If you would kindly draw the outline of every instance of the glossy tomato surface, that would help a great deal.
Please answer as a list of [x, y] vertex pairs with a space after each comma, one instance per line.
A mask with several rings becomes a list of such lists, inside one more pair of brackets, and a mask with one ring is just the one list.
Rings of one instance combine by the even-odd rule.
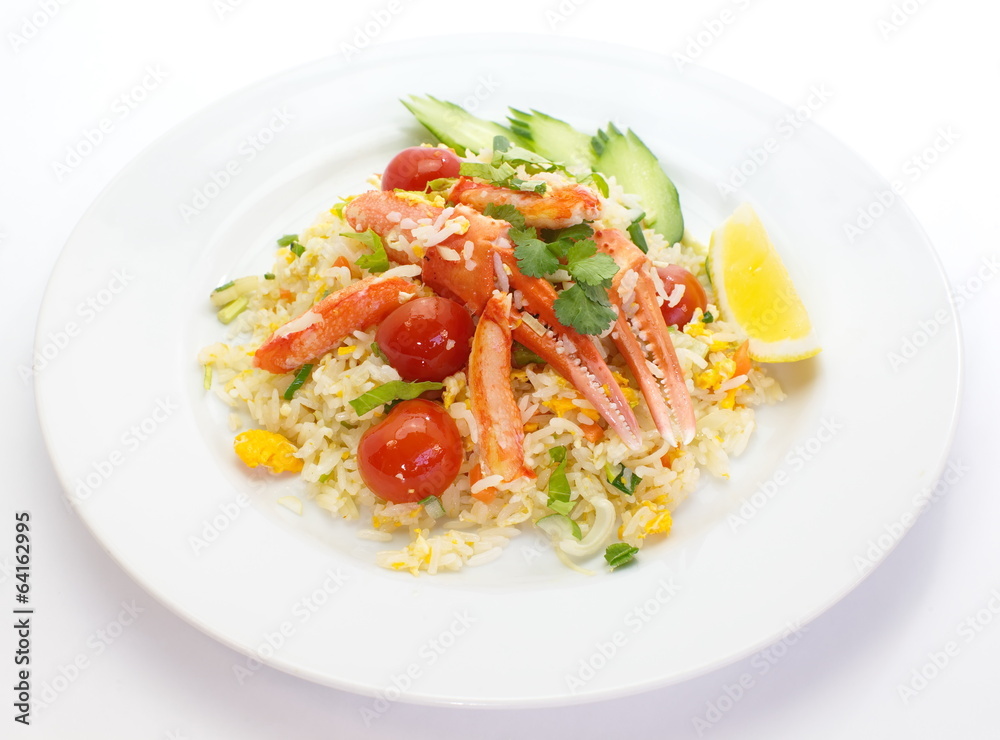
[[682, 296], [675, 306], [669, 306], [666, 301], [661, 306], [661, 311], [667, 324], [682, 329], [692, 318], [697, 307], [705, 311], [707, 304], [707, 296], [705, 290], [695, 276], [689, 270], [677, 265], [669, 265], [656, 268], [660, 278], [663, 282], [668, 296], [672, 293], [676, 285], [684, 285], [684, 291]]
[[403, 304], [383, 320], [376, 331], [376, 342], [390, 364], [408, 381], [440, 381], [460, 370], [467, 364], [474, 327], [471, 316], [463, 306], [449, 299], [434, 296], [414, 299]]
[[389, 163], [382, 175], [382, 189], [386, 191], [397, 189], [412, 191], [423, 191], [428, 183], [434, 179], [458, 177], [461, 161], [452, 151], [442, 149], [423, 147], [412, 147], [400, 151]]
[[463, 460], [463, 444], [457, 426], [442, 405], [428, 400], [417, 399], [398, 403], [382, 421], [365, 432], [358, 446], [359, 471], [366, 485], [379, 497], [394, 503], [408, 503], [417, 502], [429, 496], [440, 496], [456, 478]]

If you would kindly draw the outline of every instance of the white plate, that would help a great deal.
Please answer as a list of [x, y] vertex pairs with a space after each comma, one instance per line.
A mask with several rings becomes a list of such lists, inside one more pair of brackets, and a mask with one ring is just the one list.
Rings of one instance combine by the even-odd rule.
[[[919, 493], [935, 483], [951, 437], [958, 400], [959, 340], [947, 289], [929, 242], [904, 205], [892, 203], [853, 244], [844, 231], [889, 186], [840, 143], [810, 124], [786, 137], [778, 124], [789, 111], [756, 92], [692, 67], [678, 73], [668, 59], [550, 39], [539, 49], [526, 38], [480, 37], [369, 50], [352, 67], [331, 59], [289, 72], [221, 101], [156, 142], [113, 181], [76, 228], [52, 276], [39, 321], [37, 350], [47, 359], [36, 382], [39, 415], [54, 462], [72, 504], [108, 552], [146, 589], [193, 624], [239, 651], [288, 672], [342, 689], [414, 702], [495, 705], [557, 704], [605, 698], [675, 682], [745, 656], [819, 614], [853, 588], [867, 570], [858, 560], [894, 546]], [[258, 483], [235, 462], [220, 406], [203, 392], [195, 353], [222, 333], [205, 300], [210, 289], [233, 276], [266, 271], [277, 235], [295, 232], [341, 195], [354, 192], [398, 150], [425, 137], [396, 99], [424, 92], [465, 103], [487, 117], [501, 117], [507, 104], [542, 109], [590, 131], [609, 120], [634, 128], [663, 159], [680, 190], [689, 228], [702, 239], [743, 199], [752, 203], [767, 224], [813, 317], [825, 350], [815, 361], [774, 368], [790, 398], [760, 411], [758, 433], [726, 482], [707, 480], [677, 514], [672, 537], [643, 550], [636, 566], [587, 578], [565, 569], [530, 536], [514, 541], [499, 561], [458, 574], [416, 578], [373, 566], [374, 545], [355, 539], [356, 524], [333, 520], [309, 506], [301, 519], [274, 503], [280, 492], [298, 492], [297, 482]], [[737, 193], [722, 196], [716, 185], [772, 136], [780, 146]], [[234, 655], [234, 679], [248, 679], [257, 662]]]

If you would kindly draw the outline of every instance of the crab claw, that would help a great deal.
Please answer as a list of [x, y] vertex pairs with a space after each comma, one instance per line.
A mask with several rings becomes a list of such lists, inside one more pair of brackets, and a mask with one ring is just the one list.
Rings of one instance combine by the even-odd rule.
[[[507, 236], [510, 223], [488, 217], [464, 205], [443, 209], [424, 204], [416, 204], [393, 193], [371, 192], [358, 197], [345, 208], [345, 215], [356, 230], [371, 228], [382, 237], [388, 251], [394, 243], [405, 253], [417, 246], [423, 254], [422, 277], [425, 284], [437, 293], [464, 303], [473, 314], [482, 314], [496, 287], [517, 291], [518, 306], [510, 311], [514, 339], [540, 356], [576, 388], [594, 407], [630, 448], [638, 449], [641, 444], [638, 421], [592, 339], [564, 326], [557, 319], [552, 305], [558, 294], [548, 281], [522, 275]], [[438, 239], [439, 235], [449, 230], [448, 222], [462, 219], [467, 222], [467, 230]], [[536, 331], [525, 322], [521, 310], [539, 318], [541, 332]]]
[[596, 232], [593, 237], [599, 250], [612, 257], [620, 268], [613, 279], [609, 297], [618, 310], [618, 319], [611, 336], [635, 376], [658, 431], [673, 445], [679, 440], [685, 444], [691, 443], [696, 431], [695, 416], [686, 382], [669, 335], [669, 331], [658, 304], [655, 286], [650, 276], [651, 264], [646, 255], [633, 244], [624, 233], [616, 229], [607, 229]]
[[524, 476], [534, 477], [533, 471], [524, 464], [523, 429], [520, 410], [517, 404], [510, 381], [510, 360], [511, 342], [510, 313], [511, 295], [496, 292], [486, 303], [474, 335], [469, 362], [469, 380], [471, 407], [478, 429], [478, 442], [482, 477], [500, 475], [505, 483]]
[[[514, 330], [514, 339], [541, 357], [571, 383], [596, 409], [630, 449], [637, 449], [642, 445], [638, 422], [621, 389], [591, 338], [581, 334], [557, 321], [553, 305], [558, 293], [547, 280], [526, 276], [515, 269], [511, 269], [511, 287], [517, 291], [523, 305], [524, 312], [536, 316], [547, 331], [542, 335], [522, 320]], [[511, 249], [503, 253], [504, 264], [517, 263]]]
[[563, 228], [581, 223], [585, 220], [593, 220], [599, 217], [601, 204], [597, 194], [584, 186], [573, 184], [548, 188], [546, 193], [524, 192], [510, 189], [462, 177], [452, 187], [448, 195], [449, 201], [464, 204], [481, 211], [489, 204], [515, 206], [524, 217], [526, 226], [551, 229]]
[[379, 322], [417, 292], [417, 285], [399, 277], [371, 276], [329, 295], [298, 317], [288, 322], [275, 331], [255, 353], [253, 363], [257, 367], [275, 374], [289, 373], [321, 357], [339, 344], [350, 334]]

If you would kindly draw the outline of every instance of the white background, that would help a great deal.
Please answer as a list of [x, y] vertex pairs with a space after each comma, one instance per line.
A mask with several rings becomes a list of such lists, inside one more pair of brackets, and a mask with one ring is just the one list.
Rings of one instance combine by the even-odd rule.
[[[1000, 588], [1000, 507], [993, 470], [996, 452], [998, 280], [985, 265], [996, 258], [998, 87], [1000, 6], [972, 0], [842, 0], [836, 3], [791, 0], [644, 3], [637, 0], [480, 3], [420, 0], [337, 2], [313, 0], [177, 0], [167, 3], [7, 0], [0, 15], [0, 249], [5, 267], [0, 295], [3, 331], [0, 451], [6, 476], [0, 510], [0, 604], [13, 603], [13, 511], [29, 510], [35, 523], [33, 668], [36, 680], [52, 682], [81, 653], [88, 664], [26, 728], [13, 723], [12, 691], [0, 688], [0, 736], [42, 738], [507, 737], [699, 737], [694, 718], [715, 719], [701, 735], [716, 738], [993, 738], [1000, 670], [1000, 603], [990, 592]], [[950, 460], [963, 472], [869, 579], [809, 627], [764, 674], [760, 655], [668, 689], [613, 701], [571, 708], [499, 711], [395, 705], [367, 728], [359, 711], [371, 701], [264, 668], [241, 687], [231, 674], [236, 655], [158, 605], [108, 558], [64, 502], [35, 419], [32, 382], [18, 371], [32, 363], [34, 323], [48, 275], [76, 221], [116, 172], [160, 134], [222, 96], [298, 64], [341, 53], [375, 12], [391, 19], [367, 44], [478, 31], [527, 33], [543, 46], [551, 36], [575, 37], [583, 47], [613, 43], [673, 56], [709, 25], [719, 32], [697, 51], [698, 62], [797, 107], [818, 84], [834, 93], [814, 117], [888, 178], [906, 182], [906, 199], [937, 247], [950, 284], [974, 292], [960, 313], [966, 356], [961, 417]], [[167, 75], [72, 172], [60, 178], [54, 168], [121, 96], [142, 80], [149, 66]], [[951, 640], [960, 649], [918, 693], [903, 699], [898, 688]], [[110, 645], [95, 638], [132, 600], [144, 611]], [[933, 144], [942, 130], [951, 130], [954, 141], [916, 179], [911, 159]], [[0, 687], [14, 682], [12, 629], [1, 628]], [[754, 684], [720, 716], [709, 711], [746, 672]], [[852, 300], [851, 275], [866, 268], [861, 253], [835, 279]], [[979, 631], [959, 631], [961, 623], [979, 613]], [[427, 42], [447, 47], [447, 37]]]

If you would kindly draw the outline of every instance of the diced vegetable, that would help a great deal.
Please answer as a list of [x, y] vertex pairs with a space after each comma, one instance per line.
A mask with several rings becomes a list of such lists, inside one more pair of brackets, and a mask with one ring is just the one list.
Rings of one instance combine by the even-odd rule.
[[566, 447], [558, 446], [549, 450], [551, 458], [559, 464], [551, 474], [548, 485], [548, 497], [547, 506], [552, 510], [567, 517], [576, 505], [571, 500], [571, 492], [566, 473]]
[[608, 464], [605, 469], [607, 480], [616, 489], [627, 495], [633, 495], [641, 482], [642, 478], [634, 473], [631, 469], [627, 468], [624, 464], [620, 464], [617, 474], [612, 467]]
[[629, 130], [625, 133], [620, 132], [613, 124], [609, 124], [608, 129], [599, 131], [592, 141], [597, 157], [593, 168], [606, 175], [614, 176], [624, 191], [638, 196], [646, 211], [646, 223], [670, 243], [679, 242], [683, 235], [684, 225], [676, 187], [665, 173], [656, 157], [633, 131]]
[[210, 299], [213, 305], [217, 307], [222, 307], [232, 302], [241, 296], [251, 293], [257, 289], [259, 281], [256, 276], [247, 276], [229, 282], [215, 289], [210, 295]]
[[390, 268], [390, 263], [382, 241], [378, 234], [372, 228], [359, 233], [351, 232], [339, 234], [359, 241], [372, 250], [372, 254], [359, 256], [356, 262], [358, 266], [373, 273], [382, 273]]
[[530, 364], [544, 364], [545, 360], [518, 343], [514, 342], [512, 345], [512, 363], [515, 367], [520, 368]]
[[628, 228], [627, 231], [632, 242], [644, 253], [648, 253], [648, 246], [642, 228], [642, 222], [646, 215], [644, 211], [640, 216], [636, 218]]
[[440, 499], [436, 496], [431, 495], [418, 502], [419, 504], [423, 506], [426, 513], [434, 519], [438, 519], [444, 517], [446, 513]]
[[248, 307], [249, 301], [249, 296], [243, 295], [227, 304], [217, 312], [217, 318], [224, 324], [229, 324]]

